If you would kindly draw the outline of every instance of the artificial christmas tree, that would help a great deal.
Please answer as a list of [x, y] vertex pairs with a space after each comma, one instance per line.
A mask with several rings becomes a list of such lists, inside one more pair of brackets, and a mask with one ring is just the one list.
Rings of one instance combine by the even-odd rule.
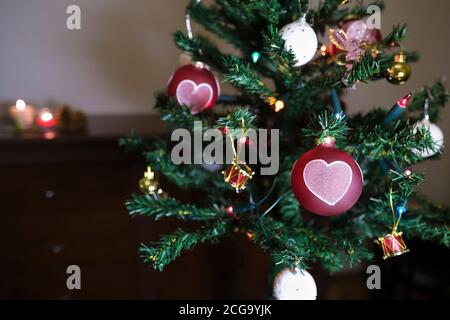
[[[231, 132], [238, 130], [245, 133], [256, 128], [279, 130], [279, 171], [274, 175], [256, 174], [246, 158], [240, 159], [236, 150], [223, 175], [217, 170], [208, 170], [205, 165], [187, 164], [177, 165], [172, 161], [170, 145], [163, 141], [149, 144], [134, 134], [120, 141], [129, 151], [140, 152], [151, 167], [161, 176], [185, 190], [196, 190], [204, 195], [201, 203], [182, 203], [169, 195], [136, 194], [126, 203], [131, 216], [144, 215], [155, 219], [170, 218], [198, 221], [199, 227], [196, 232], [178, 230], [155, 243], [141, 245], [140, 251], [143, 259], [161, 271], [184, 251], [204, 242], [216, 242], [237, 230], [248, 234], [249, 239], [271, 254], [275, 272], [287, 268], [304, 271], [312, 262], [320, 262], [325, 269], [335, 271], [342, 269], [348, 261], [351, 266], [384, 253], [384, 257], [393, 257], [407, 252], [407, 238], [416, 238], [433, 241], [445, 246], [450, 246], [449, 217], [448, 210], [418, 195], [417, 188], [424, 176], [411, 170], [427, 156], [441, 152], [442, 144], [437, 142], [426, 126], [413, 125], [422, 119], [425, 104], [427, 121], [436, 123], [441, 109], [446, 105], [449, 95], [443, 83], [438, 81], [398, 100], [390, 112], [377, 108], [365, 114], [347, 116], [339, 98], [345, 89], [371, 81], [388, 80], [396, 84], [403, 84], [411, 74], [409, 63], [418, 61], [418, 54], [406, 50], [402, 44], [407, 34], [407, 26], [395, 26], [383, 39], [379, 30], [369, 29], [367, 6], [357, 1], [324, 0], [312, 8], [308, 0], [217, 0], [210, 8], [195, 0], [187, 8], [188, 36], [179, 31], [174, 34], [176, 45], [203, 66], [223, 75], [224, 81], [238, 88], [238, 94], [215, 96], [221, 93], [213, 75], [208, 72], [209, 84], [204, 86], [206, 99], [200, 89], [204, 82], [198, 84], [192, 74], [170, 81], [168, 93], [157, 94], [156, 108], [170, 129], [183, 128], [197, 132], [195, 122], [201, 121], [203, 130], [216, 127], [223, 135], [222, 140], [232, 139], [233, 143], [247, 145], [247, 140]], [[234, 56], [222, 53], [213, 43], [201, 36], [193, 37], [190, 25], [191, 17], [208, 30], [236, 47], [241, 54]], [[329, 36], [329, 44], [318, 45], [316, 35]], [[384, 251], [374, 252], [372, 245], [376, 238]], [[317, 143], [320, 154], [307, 153]], [[311, 59], [311, 45], [319, 47]], [[190, 88], [178, 88], [179, 83], [189, 84]], [[399, 85], [399, 98], [406, 94]], [[383, 3], [370, 3], [383, 9]], [[276, 142], [268, 139], [267, 146]]]

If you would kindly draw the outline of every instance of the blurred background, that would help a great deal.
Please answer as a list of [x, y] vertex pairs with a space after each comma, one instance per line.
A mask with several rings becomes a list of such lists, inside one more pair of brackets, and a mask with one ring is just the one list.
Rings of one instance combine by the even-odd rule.
[[[59, 136], [44, 130], [43, 135], [18, 136], [11, 133], [4, 122], [0, 131], [1, 226], [0, 243], [0, 299], [36, 299], [220, 298], [265, 298], [268, 291], [265, 275], [268, 267], [265, 255], [243, 239], [226, 241], [218, 247], [205, 246], [185, 255], [161, 274], [153, 271], [138, 259], [137, 248], [139, 241], [156, 240], [159, 234], [173, 231], [175, 222], [154, 223], [145, 219], [130, 220], [124, 205], [127, 196], [138, 190], [137, 181], [142, 177], [145, 167], [138, 159], [125, 154], [117, 145], [117, 140], [132, 128], [149, 137], [164, 134], [164, 128], [153, 109], [154, 93], [164, 88], [170, 74], [177, 68], [180, 54], [173, 43], [171, 35], [177, 29], [184, 30], [186, 1], [138, 0], [127, 1], [115, 0], [0, 0], [0, 117], [5, 118], [11, 105], [21, 98], [37, 109], [59, 110], [58, 118], [66, 121], [69, 134]], [[413, 65], [413, 76], [404, 86], [394, 86], [384, 81], [368, 84], [359, 84], [356, 89], [348, 91], [345, 99], [349, 113], [363, 112], [377, 106], [388, 108], [400, 97], [450, 74], [450, 66], [448, 62], [450, 21], [447, 16], [450, 11], [450, 1], [434, 0], [428, 3], [418, 0], [385, 0], [387, 8], [382, 17], [383, 35], [389, 32], [393, 24], [406, 22], [409, 27], [407, 49], [420, 51], [421, 62]], [[412, 253], [388, 262], [377, 261], [383, 269], [383, 291], [369, 292], [365, 285], [365, 266], [331, 275], [316, 266], [312, 271], [319, 286], [319, 298], [423, 298], [450, 297], [450, 291], [442, 284], [448, 284], [448, 251], [423, 243], [411, 243]], [[427, 179], [422, 186], [422, 192], [432, 199], [450, 206], [450, 156], [447, 152], [440, 160], [425, 163], [416, 169], [427, 173]], [[66, 287], [66, 267], [73, 263], [82, 268], [82, 291], [69, 291]], [[73, 4], [81, 6], [82, 30], [71, 31], [66, 28], [66, 8]], [[450, 137], [450, 112], [445, 109], [439, 123], [446, 137]], [[231, 47], [221, 44], [223, 50], [233, 52]]]

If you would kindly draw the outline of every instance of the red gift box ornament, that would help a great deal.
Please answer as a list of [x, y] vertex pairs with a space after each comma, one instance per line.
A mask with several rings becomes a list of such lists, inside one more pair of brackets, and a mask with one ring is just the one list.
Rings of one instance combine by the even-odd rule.
[[224, 177], [225, 182], [230, 184], [236, 191], [238, 193], [245, 189], [250, 179], [253, 177], [254, 173], [250, 167], [244, 163], [239, 164], [235, 161], [228, 169], [222, 172]]
[[402, 237], [403, 233], [394, 231], [390, 234], [388, 234], [383, 237], [378, 238], [377, 242], [383, 250], [383, 259], [387, 259], [392, 257], [399, 256], [410, 251], [406, 246], [406, 245]]

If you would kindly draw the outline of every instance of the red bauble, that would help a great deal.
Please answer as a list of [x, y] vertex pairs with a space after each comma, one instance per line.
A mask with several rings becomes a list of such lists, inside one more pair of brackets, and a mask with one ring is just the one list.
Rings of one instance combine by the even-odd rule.
[[197, 63], [194, 65], [185, 65], [176, 70], [169, 80], [167, 88], [168, 95], [176, 98], [179, 104], [190, 108], [192, 114], [197, 114], [205, 110], [212, 108], [220, 94], [220, 86], [217, 79], [204, 63]]
[[295, 163], [291, 173], [291, 187], [293, 192], [302, 206], [309, 211], [322, 216], [335, 216], [344, 213], [353, 207], [356, 203], [361, 195], [363, 184], [363, 177], [361, 169], [355, 160], [345, 152], [336, 148], [334, 142], [328, 142], [319, 145], [306, 153], [298, 160]]

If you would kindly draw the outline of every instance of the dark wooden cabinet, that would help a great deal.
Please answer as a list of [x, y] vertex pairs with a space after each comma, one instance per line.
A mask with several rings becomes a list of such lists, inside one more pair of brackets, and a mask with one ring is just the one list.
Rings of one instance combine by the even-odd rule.
[[[124, 155], [119, 148], [115, 137], [107, 138], [80, 137], [47, 141], [39, 139], [13, 139], [0, 142], [4, 156], [0, 164], [2, 227], [0, 242], [2, 279], [0, 293], [0, 298], [40, 298], [59, 299], [82, 298], [138, 298], [136, 239], [134, 228], [124, 206], [125, 199], [136, 189], [134, 183], [142, 171], [142, 166], [134, 165], [129, 156]], [[66, 286], [66, 268], [70, 265], [79, 265], [82, 272], [82, 290], [68, 290]]]
[[[184, 255], [167, 268], [163, 273], [152, 270], [151, 266], [143, 263], [138, 255], [139, 242], [156, 241], [161, 234], [168, 233], [185, 225], [173, 220], [156, 222], [146, 217], [130, 218], [124, 204], [127, 198], [134, 192], [138, 192], [138, 183], [146, 167], [137, 156], [126, 154], [118, 145], [119, 134], [100, 128], [93, 128], [96, 134], [88, 135], [60, 136], [49, 141], [39, 136], [0, 139], [1, 150], [0, 167], [1, 230], [0, 235], [0, 299], [177, 299], [262, 298], [266, 297], [267, 287], [266, 277], [267, 265], [266, 256], [242, 237], [237, 240], [226, 239], [219, 246], [203, 245]], [[66, 270], [69, 265], [78, 265], [81, 269], [81, 290], [68, 290], [66, 286], [67, 277]], [[154, 118], [148, 117], [141, 121], [157, 132], [145, 132], [150, 136], [161, 132], [161, 126]], [[114, 128], [114, 120], [102, 121], [110, 128]], [[134, 125], [121, 123], [123, 132]]]

